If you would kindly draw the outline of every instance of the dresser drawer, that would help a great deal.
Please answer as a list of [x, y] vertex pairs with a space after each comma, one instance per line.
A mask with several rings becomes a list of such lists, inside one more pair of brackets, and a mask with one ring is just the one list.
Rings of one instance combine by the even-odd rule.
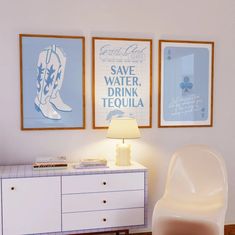
[[131, 208], [144, 207], [144, 190], [139, 190], [137, 191], [130, 191], [112, 192], [98, 193], [94, 193], [86, 194], [88, 193], [80, 194], [70, 194], [62, 195], [62, 212], [77, 212], [86, 211], [99, 210]]
[[109, 191], [132, 190], [137, 190], [144, 189], [144, 172], [135, 172], [133, 173], [126, 173], [104, 174], [85, 175], [67, 176], [63, 176], [62, 179], [62, 194], [78, 193], [95, 192]]
[[67, 213], [63, 214], [62, 219], [62, 225], [63, 223], [62, 230], [65, 231], [78, 230], [89, 229], [104, 228], [124, 226], [140, 225], [144, 225], [144, 208], [137, 208], [135, 209], [116, 210], [98, 211], [91, 212], [71, 213]]

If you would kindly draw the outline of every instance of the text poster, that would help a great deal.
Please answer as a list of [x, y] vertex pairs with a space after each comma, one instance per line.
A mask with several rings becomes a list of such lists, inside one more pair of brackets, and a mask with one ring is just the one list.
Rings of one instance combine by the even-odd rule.
[[152, 40], [148, 39], [121, 39], [93, 38], [93, 128], [104, 128], [108, 126], [112, 118], [117, 117], [131, 117], [136, 119], [139, 127], [151, 127], [151, 60]]

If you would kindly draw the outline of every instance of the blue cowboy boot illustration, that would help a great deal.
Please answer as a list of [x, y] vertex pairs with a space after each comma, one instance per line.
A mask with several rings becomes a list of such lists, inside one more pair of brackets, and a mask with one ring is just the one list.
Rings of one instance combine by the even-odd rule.
[[59, 92], [62, 86], [64, 78], [64, 73], [66, 61], [66, 58], [60, 48], [59, 49], [56, 45], [52, 45], [42, 51], [39, 55], [38, 64], [37, 89], [37, 94], [35, 100], [35, 106], [37, 110], [41, 112], [44, 116], [48, 118], [57, 120], [62, 118], [59, 113], [54, 110], [54, 107], [62, 111], [71, 111], [72, 109], [71, 107], [65, 104], [62, 100]]
[[36, 110], [41, 112], [46, 118], [58, 120], [59, 119], [61, 119], [61, 116], [54, 110], [53, 106], [50, 102], [51, 96], [53, 91], [56, 78], [57, 71], [60, 65], [57, 55], [54, 53], [54, 49], [55, 45], [53, 45], [41, 51], [39, 55], [38, 64], [37, 87], [37, 93], [34, 101]]

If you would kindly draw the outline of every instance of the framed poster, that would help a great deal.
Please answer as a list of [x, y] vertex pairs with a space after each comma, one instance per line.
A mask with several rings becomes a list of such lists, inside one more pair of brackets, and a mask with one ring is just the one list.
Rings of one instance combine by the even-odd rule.
[[159, 110], [158, 127], [211, 127], [213, 123], [213, 76], [214, 42], [194, 41], [185, 41], [159, 40]]
[[20, 68], [21, 90], [21, 129], [24, 130], [83, 129], [85, 128], [85, 57], [85, 38], [77, 36], [34, 35], [28, 34], [19, 34], [20, 44]]
[[151, 39], [104, 38], [103, 38], [94, 37], [93, 40], [93, 108], [93, 128], [107, 128], [112, 117], [131, 117], [136, 119], [139, 127], [146, 128], [151, 128], [152, 122], [152, 43]]

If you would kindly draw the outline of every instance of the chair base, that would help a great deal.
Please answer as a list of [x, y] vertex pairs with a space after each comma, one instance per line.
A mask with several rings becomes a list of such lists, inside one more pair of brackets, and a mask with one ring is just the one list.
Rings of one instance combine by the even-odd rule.
[[171, 220], [167, 219], [169, 220], [161, 220], [161, 221], [158, 225], [159, 231], [161, 231], [161, 235], [208, 235], [219, 235], [219, 232], [217, 227], [211, 224], [201, 222], [197, 222], [181, 220]]

